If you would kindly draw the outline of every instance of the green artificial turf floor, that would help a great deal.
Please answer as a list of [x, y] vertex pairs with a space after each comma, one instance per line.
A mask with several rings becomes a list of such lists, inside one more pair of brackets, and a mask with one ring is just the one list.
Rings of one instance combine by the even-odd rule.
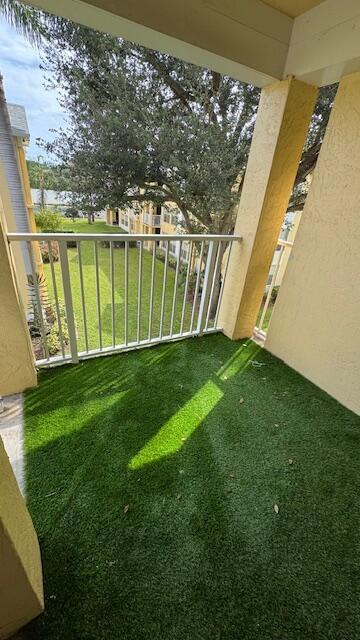
[[221, 335], [214, 335], [42, 371], [38, 387], [25, 393], [27, 500], [39, 537], [43, 560], [46, 601], [45, 613], [26, 629], [27, 639], [166, 640], [314, 640], [354, 640], [360, 637], [359, 460], [360, 419], [254, 343], [233, 343]]

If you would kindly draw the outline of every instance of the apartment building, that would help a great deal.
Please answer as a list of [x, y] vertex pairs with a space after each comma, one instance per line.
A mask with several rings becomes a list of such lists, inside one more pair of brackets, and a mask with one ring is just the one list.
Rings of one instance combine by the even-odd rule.
[[[178, 208], [174, 204], [169, 202], [164, 205], [157, 205], [147, 202], [133, 207], [110, 209], [106, 209], [106, 223], [111, 226], [117, 226], [126, 232], [132, 234], [161, 234], [172, 235], [184, 233], [184, 228], [182, 224], [182, 214]], [[176, 260], [181, 250], [181, 261], [188, 262], [190, 249], [189, 243], [185, 241], [183, 243], [173, 242], [169, 243], [169, 256]], [[159, 241], [159, 249], [165, 251], [167, 242], [163, 241]], [[151, 250], [151, 243], [144, 242], [144, 248]]]

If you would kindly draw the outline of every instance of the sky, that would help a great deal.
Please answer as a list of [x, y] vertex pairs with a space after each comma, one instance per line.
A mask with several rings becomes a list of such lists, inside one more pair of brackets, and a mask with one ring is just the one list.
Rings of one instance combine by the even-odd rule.
[[36, 159], [40, 155], [46, 157], [45, 151], [36, 144], [36, 138], [42, 138], [50, 142], [55, 136], [49, 129], [57, 129], [63, 125], [66, 117], [57, 101], [57, 93], [55, 89], [49, 90], [45, 89], [45, 82], [44, 73], [40, 68], [40, 59], [39, 54], [34, 47], [27, 42], [15, 29], [8, 25], [4, 18], [0, 13], [0, 73], [2, 74], [7, 102], [19, 104], [25, 107], [30, 133], [30, 144], [26, 154], [29, 159]]

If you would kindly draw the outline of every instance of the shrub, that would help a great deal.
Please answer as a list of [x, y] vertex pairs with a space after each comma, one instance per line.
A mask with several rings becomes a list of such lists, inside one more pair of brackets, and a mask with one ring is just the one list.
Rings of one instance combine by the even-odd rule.
[[[61, 347], [58, 324], [59, 323], [55, 320], [47, 334], [46, 340], [49, 353], [49, 355], [56, 355], [60, 351]], [[68, 330], [65, 310], [64, 306], [60, 303], [59, 307], [60, 313], [60, 320], [63, 337], [64, 346], [68, 345], [69, 339]]]
[[37, 227], [43, 232], [56, 232], [61, 228], [62, 224], [62, 216], [58, 213], [54, 211], [44, 209], [39, 212], [35, 214], [35, 219]]
[[[67, 247], [70, 248], [76, 248], [77, 245], [76, 240], [73, 240], [69, 241], [68, 239], [67, 243]], [[57, 230], [56, 233], [73, 234], [74, 232], [74, 230], [70, 230], [60, 229], [61, 230]], [[45, 230], [44, 228], [43, 232], [46, 233], [52, 233], [52, 231], [47, 229]]]
[[[48, 243], [43, 241], [42, 240], [39, 244], [43, 263], [48, 263], [50, 262], [49, 251]], [[60, 261], [59, 260], [59, 249], [58, 244], [55, 240], [50, 242], [51, 255], [54, 262]]]
[[65, 210], [65, 217], [68, 218], [72, 218], [73, 221], [75, 221], [75, 219], [80, 217], [79, 211], [74, 207], [70, 207]]
[[[157, 259], [164, 263], [165, 263], [165, 258], [166, 256], [165, 251], [161, 250], [162, 249], [157, 249], [156, 251], [156, 255]], [[177, 260], [169, 255], [168, 260], [168, 266], [172, 269], [176, 269], [177, 264]]]
[[277, 298], [279, 292], [280, 286], [274, 286], [274, 287], [271, 294], [271, 302], [274, 304]]
[[37, 337], [41, 336], [41, 328], [43, 323], [47, 332], [46, 317], [40, 315], [40, 311], [38, 307], [38, 295], [40, 299], [41, 307], [42, 312], [49, 307], [49, 301], [45, 276], [36, 272], [35, 278], [29, 274], [28, 279], [29, 307], [31, 318], [29, 322], [29, 329], [31, 337]]
[[[125, 241], [121, 240], [114, 240], [113, 242], [113, 246], [115, 249], [118, 248], [124, 249], [125, 247]], [[109, 248], [110, 246], [110, 241], [106, 240], [102, 240], [104, 241], [100, 241], [100, 247], [105, 248]], [[135, 248], [139, 245], [138, 244], [136, 240], [131, 240], [133, 241], [128, 241], [128, 244], [129, 248]]]

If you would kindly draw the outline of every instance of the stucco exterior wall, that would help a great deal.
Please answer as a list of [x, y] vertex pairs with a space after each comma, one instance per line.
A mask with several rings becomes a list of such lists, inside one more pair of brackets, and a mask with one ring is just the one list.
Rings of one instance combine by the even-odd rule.
[[[36, 372], [29, 333], [27, 328], [24, 308], [15, 281], [15, 275], [6, 241], [0, 224], [0, 334], [0, 395], [7, 395], [19, 392], [29, 387], [36, 385], [37, 381]], [[1, 202], [0, 204], [0, 215], [1, 213]]]
[[0, 638], [6, 638], [43, 611], [43, 588], [40, 552], [37, 537], [23, 498], [18, 487], [15, 477], [3, 445], [2, 439], [0, 438], [0, 539], [1, 560], [0, 581]]
[[233, 246], [220, 310], [219, 323], [227, 336], [233, 339], [248, 337], [252, 335], [281, 228], [293, 185], [317, 94], [316, 88], [289, 78], [285, 81], [276, 83], [262, 90], [259, 106], [235, 227], [235, 234], [242, 237], [242, 242]]
[[360, 193], [360, 72], [343, 78], [340, 84], [292, 252], [271, 320], [265, 345], [267, 349], [322, 388], [350, 409], [360, 414], [360, 336], [359, 329], [360, 307], [360, 217], [359, 213]]

